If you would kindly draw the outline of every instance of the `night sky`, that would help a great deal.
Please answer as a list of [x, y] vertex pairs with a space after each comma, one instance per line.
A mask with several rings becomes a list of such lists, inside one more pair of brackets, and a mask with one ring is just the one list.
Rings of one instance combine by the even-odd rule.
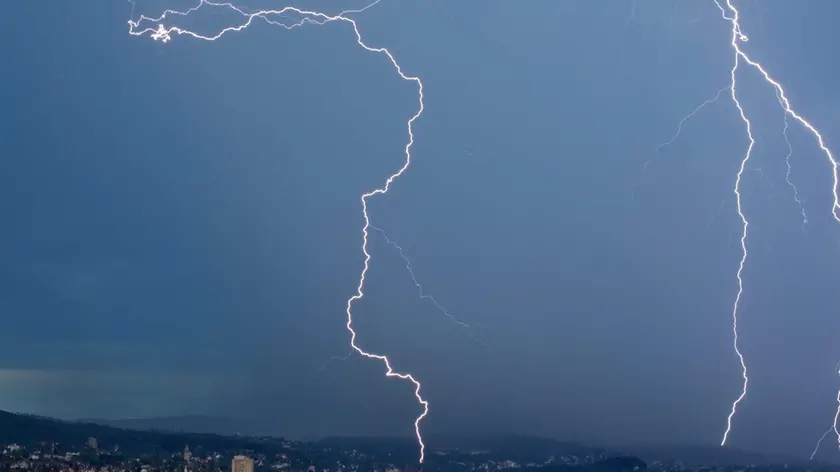
[[[74, 418], [203, 414], [248, 419], [275, 433], [304, 438], [321, 435], [410, 435], [419, 409], [406, 382], [384, 379], [382, 364], [356, 356], [322, 365], [349, 352], [344, 309], [362, 268], [360, 194], [382, 183], [402, 162], [407, 120], [417, 109], [417, 88], [400, 79], [387, 59], [359, 48], [349, 25], [336, 23], [287, 31], [261, 23], [212, 43], [177, 36], [168, 44], [128, 35], [129, 3], [107, 0], [67, 2], [28, 0], [3, 5], [0, 112], [0, 409]], [[419, 377], [432, 410], [422, 429], [429, 433], [522, 432], [603, 445], [637, 443], [717, 444], [741, 381], [730, 325], [741, 230], [732, 189], [748, 137], [727, 92], [683, 124], [681, 135], [666, 147], [682, 118], [729, 83], [731, 27], [711, 0], [564, 1], [385, 1], [355, 18], [368, 44], [390, 48], [406, 72], [423, 80], [427, 109], [415, 126], [414, 163], [387, 196], [371, 200], [370, 218], [404, 249], [425, 292], [474, 329], [466, 331], [420, 296], [398, 252], [373, 232], [366, 297], [354, 306], [359, 343]], [[738, 77], [742, 102], [753, 121], [757, 148], [743, 179], [744, 210], [751, 221], [740, 324], [741, 346], [750, 370], [750, 391], [734, 419], [731, 446], [808, 455], [835, 415], [840, 324], [840, 226], [831, 216], [831, 168], [811, 136], [791, 122], [792, 174], [809, 219], [805, 226], [785, 176], [784, 116], [771, 87], [744, 67]], [[794, 2], [739, 1], [747, 50], [784, 84], [794, 107], [822, 131], [828, 145], [840, 153], [840, 89], [836, 86], [839, 3], [830, 0]], [[220, 11], [207, 11], [182, 23], [209, 34], [238, 19]], [[158, 15], [163, 5], [188, 8], [197, 2], [137, 0], [135, 14]], [[334, 13], [363, 3], [305, 0], [297, 6]], [[276, 0], [248, 0], [247, 8], [278, 7]], [[825, 458], [838, 453], [828, 437]]]

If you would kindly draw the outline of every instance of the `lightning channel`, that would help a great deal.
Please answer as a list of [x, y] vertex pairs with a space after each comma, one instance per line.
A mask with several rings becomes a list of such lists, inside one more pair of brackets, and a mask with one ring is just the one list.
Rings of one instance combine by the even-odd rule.
[[816, 455], [818, 452], [821, 444], [824, 439], [833, 431], [834, 427], [833, 425], [826, 430], [817, 442], [815, 448], [810, 456], [810, 460], [814, 460]]
[[314, 372], [310, 378], [311, 379], [315, 379], [325, 371], [333, 361], [345, 361], [349, 359], [352, 355], [355, 350], [351, 349], [346, 355], [340, 356], [332, 355], [328, 360], [323, 363], [321, 367]]
[[749, 38], [742, 32], [739, 21], [740, 13], [733, 5], [731, 0], [725, 0], [727, 8], [733, 15], [727, 15], [725, 10], [721, 4], [721, 0], [713, 0], [721, 11], [723, 19], [731, 23], [733, 34], [731, 44], [735, 54], [761, 74], [767, 83], [773, 86], [778, 100], [786, 115], [791, 117], [809, 131], [816, 140], [819, 147], [831, 168], [833, 180], [832, 191], [833, 200], [832, 207], [832, 217], [840, 223], [840, 164], [826, 144], [822, 135], [818, 129], [793, 109], [782, 85], [770, 75], [760, 63], [750, 58], [741, 48], [739, 44], [747, 42]]
[[[714, 97], [706, 100], [698, 106], [690, 113], [682, 118], [679, 122], [675, 134], [666, 142], [660, 144], [656, 149], [656, 153], [658, 153], [664, 148], [671, 145], [680, 136], [684, 124], [706, 107], [716, 102], [720, 97], [722, 93], [729, 89], [730, 86], [726, 86], [718, 90], [718, 91]], [[648, 157], [645, 161], [642, 167], [642, 182], [647, 175], [647, 171], [652, 161], [652, 157]], [[634, 189], [630, 199], [635, 200], [637, 191], [642, 185], [641, 181]]]
[[[840, 421], [840, 391], [838, 391], [837, 398], [837, 406], [832, 424], [828, 428], [823, 434], [817, 442], [809, 460], [813, 460], [819, 450], [821, 444], [825, 437], [833, 431], [837, 437], [838, 445], [838, 449], [840, 449], [840, 430], [838, 426], [838, 421]], [[835, 367], [835, 373], [840, 376], [840, 362], [838, 362]]]
[[[287, 29], [291, 29], [308, 24], [323, 25], [327, 23], [338, 22], [349, 24], [352, 28], [359, 46], [368, 51], [386, 56], [402, 79], [416, 84], [418, 93], [418, 109], [407, 122], [408, 141], [404, 148], [404, 159], [402, 165], [388, 177], [380, 186], [362, 194], [360, 198], [363, 219], [361, 251], [364, 257], [358, 283], [355, 292], [346, 302], [346, 328], [350, 336], [350, 344], [354, 352], [364, 357], [382, 362], [386, 369], [385, 376], [409, 381], [414, 387], [414, 396], [424, 411], [414, 420], [414, 428], [419, 448], [419, 463], [423, 463], [425, 456], [425, 446], [419, 425], [429, 412], [429, 403], [421, 395], [421, 384], [412, 374], [395, 371], [387, 355], [365, 351], [357, 343], [357, 333], [353, 327], [353, 303], [364, 298], [365, 279], [370, 266], [371, 255], [368, 250], [369, 233], [371, 226], [368, 210], [368, 200], [373, 197], [386, 194], [395, 180], [402, 176], [410, 166], [412, 157], [411, 152], [415, 139], [414, 134], [414, 123], [422, 114], [425, 108], [423, 84], [420, 78], [406, 74], [389, 50], [383, 47], [372, 47], [365, 43], [355, 20], [344, 15], [351, 13], [359, 13], [379, 3], [382, 0], [377, 0], [363, 8], [358, 10], [348, 10], [333, 16], [321, 12], [305, 10], [290, 6], [275, 10], [261, 10], [247, 13], [230, 3], [219, 3], [206, 0], [201, 0], [198, 5], [185, 11], [166, 10], [158, 17], [152, 18], [142, 15], [137, 21], [129, 20], [129, 34], [136, 36], [148, 36], [154, 40], [166, 43], [172, 39], [173, 35], [182, 35], [205, 41], [214, 41], [231, 32], [238, 32], [247, 28], [258, 18]], [[244, 21], [237, 25], [225, 27], [214, 35], [207, 36], [176, 26], [164, 26], [164, 20], [174, 16], [184, 17], [198, 10], [205, 5], [230, 9], [243, 16]], [[299, 15], [303, 18], [299, 22], [289, 25], [271, 20], [270, 16], [281, 16], [288, 13]], [[156, 24], [156, 26], [141, 28], [143, 22]]]
[[423, 287], [419, 282], [414, 271], [410, 260], [405, 253], [402, 247], [388, 237], [384, 230], [371, 224], [370, 229], [378, 232], [388, 244], [396, 249], [406, 265], [405, 266], [411, 277], [413, 282], [417, 289], [421, 299], [428, 300], [442, 313], [451, 320], [450, 321], [464, 329], [471, 338], [478, 343], [486, 347], [487, 344], [473, 335], [474, 326], [468, 324], [458, 319], [445, 308], [431, 295], [425, 293]]
[[727, 86], [719, 89], [714, 97], [706, 100], [698, 106], [690, 113], [681, 119], [678, 124], [676, 132], [669, 141], [661, 144], [657, 147], [657, 152], [661, 151], [664, 147], [671, 145], [679, 136], [682, 130], [683, 124], [693, 117], [707, 106], [716, 102], [720, 98], [721, 94], [729, 90], [731, 86]]
[[[736, 178], [734, 189], [737, 213], [742, 223], [742, 232], [740, 240], [742, 254], [736, 274], [738, 288], [732, 311], [733, 348], [738, 358], [742, 372], [743, 383], [741, 393], [732, 404], [731, 410], [727, 418], [727, 426], [721, 442], [721, 446], [725, 445], [732, 427], [732, 419], [736, 412], [738, 404], [746, 397], [749, 380], [747, 366], [743, 355], [739, 348], [738, 327], [738, 311], [743, 293], [743, 280], [742, 275], [748, 255], [747, 244], [747, 239], [749, 223], [742, 209], [741, 194], [741, 182], [744, 171], [751, 157], [755, 141], [752, 134], [751, 122], [747, 117], [737, 97], [736, 84], [736, 73], [739, 63], [739, 56], [736, 55], [735, 62], [730, 72], [731, 78], [731, 86], [730, 90], [732, 99], [735, 104], [746, 127], [749, 143], [747, 150], [741, 162]], [[733, 43], [737, 40], [733, 39]]]
[[[840, 181], [840, 165], [826, 145], [822, 136], [816, 128], [793, 109], [781, 84], [772, 77], [761, 64], [751, 59], [741, 48], [741, 44], [747, 42], [748, 38], [742, 31], [740, 24], [740, 11], [732, 4], [732, 0], [712, 0], [720, 11], [723, 19], [731, 24], [732, 35], [730, 44], [734, 54], [734, 63], [730, 71], [730, 85], [731, 97], [745, 125], [749, 143], [737, 174], [734, 190], [736, 197], [737, 211], [742, 223], [741, 247], [742, 254], [736, 274], [738, 289], [732, 312], [733, 346], [741, 367], [743, 382], [740, 394], [733, 402], [726, 423], [726, 428], [721, 441], [721, 446], [725, 445], [732, 429], [732, 420], [740, 403], [747, 395], [749, 379], [747, 368], [743, 355], [739, 348], [738, 327], [738, 310], [743, 294], [743, 270], [748, 257], [747, 240], [749, 223], [744, 214], [741, 203], [741, 183], [744, 170], [751, 157], [755, 142], [752, 132], [752, 125], [737, 97], [736, 84], [736, 75], [742, 61], [759, 72], [774, 89], [779, 103], [785, 113], [803, 126], [815, 137], [820, 148], [832, 168], [833, 180], [832, 192], [833, 196], [832, 215], [836, 221], [840, 222], [840, 198], [838, 198], [838, 181]], [[838, 423], [834, 421], [835, 432]], [[837, 439], [840, 443], [840, 432]], [[725, 8], [721, 3], [725, 1]]]
[[837, 438], [838, 444], [838, 448], [840, 448], [840, 430], [838, 430], [838, 421], [840, 421], [840, 391], [838, 391], [837, 400], [838, 404], [833, 421], [832, 428]]
[[789, 121], [787, 113], [784, 114], [784, 120], [783, 137], [787, 146], [788, 151], [785, 157], [786, 170], [785, 177], [786, 183], [790, 186], [793, 191], [793, 197], [799, 208], [802, 219], [802, 228], [804, 232], [808, 222], [807, 214], [802, 200], [799, 195], [798, 189], [791, 179], [792, 167], [790, 159], [792, 156], [793, 150], [787, 133], [789, 126]]
[[636, 13], [636, 0], [631, 0], [631, 5], [630, 14], [626, 20], [624, 25], [625, 29], [627, 29], [634, 18]]
[[840, 450], [840, 426], [838, 426], [838, 422], [840, 422], [840, 391], [838, 391], [837, 400], [838, 405], [836, 409], [832, 424], [823, 434], [817, 442], [815, 448], [810, 456], [810, 460], [814, 460], [817, 453], [823, 440], [833, 431], [837, 437], [838, 443], [838, 447]]
[[[385, 231], [379, 227], [370, 224], [370, 229], [378, 232], [387, 243], [398, 251], [404, 262], [414, 284], [417, 288], [421, 299], [428, 300], [453, 323], [463, 328], [469, 337], [478, 343], [485, 347], [489, 347], [486, 342], [475, 336], [472, 332], [474, 328], [478, 328], [480, 325], [470, 325], [456, 318], [431, 295], [425, 293], [423, 287], [419, 282], [413, 269], [412, 263], [401, 246], [387, 236]], [[331, 356], [312, 376], [313, 380], [321, 374], [335, 361], [345, 361], [349, 359], [355, 351], [351, 349], [350, 352], [342, 356]]]

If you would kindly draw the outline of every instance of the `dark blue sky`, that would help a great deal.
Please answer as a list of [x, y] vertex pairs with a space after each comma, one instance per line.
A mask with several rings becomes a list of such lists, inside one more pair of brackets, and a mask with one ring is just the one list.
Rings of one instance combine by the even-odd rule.
[[[352, 357], [315, 375], [328, 358], [348, 353], [343, 308], [362, 268], [359, 194], [377, 185], [401, 163], [406, 121], [416, 110], [416, 87], [399, 79], [386, 59], [358, 48], [348, 26], [338, 24], [287, 31], [262, 24], [210, 44], [179, 36], [167, 44], [127, 35], [128, 3], [94, 0], [86, 2], [12, 2], [0, 20], [5, 35], [0, 94], [0, 217], [6, 230], [0, 233], [0, 408], [70, 417], [116, 417], [200, 413], [257, 419], [282, 434], [409, 434], [418, 409], [407, 384], [383, 378], [381, 364]], [[631, 2], [465, 2], [385, 0], [357, 19], [367, 42], [390, 49], [407, 72], [423, 78], [427, 109], [416, 125], [415, 162], [387, 196], [371, 202], [371, 216], [407, 253], [424, 288], [461, 320], [481, 326], [488, 348], [475, 341], [419, 296], [397, 252], [375, 237], [366, 298], [355, 306], [360, 343], [417, 375], [431, 404], [426, 432], [516, 431], [600, 443], [651, 442], [716, 443], [741, 380], [730, 342], [740, 228], [731, 187], [748, 140], [727, 93], [685, 124], [680, 138], [657, 154], [657, 146], [671, 138], [680, 119], [729, 83], [731, 29], [712, 2], [638, 1], [630, 22]], [[732, 446], [807, 454], [831, 420], [840, 379], [831, 374], [838, 359], [840, 227], [831, 217], [830, 168], [809, 135], [791, 124], [793, 173], [809, 217], [806, 232], [785, 176], [783, 118], [771, 88], [745, 68], [738, 80], [759, 141], [743, 181], [744, 209], [752, 221], [741, 319], [742, 345], [751, 373], [750, 393], [735, 418]], [[749, 49], [784, 84], [795, 107], [821, 129], [830, 147], [839, 137], [837, 66], [831, 55], [840, 35], [831, 22], [840, 12], [835, 1], [739, 2]], [[233, 18], [210, 12], [186, 24], [210, 33]], [[138, 0], [137, 13], [158, 14], [162, 2]], [[317, 8], [335, 14], [348, 4], [332, 0]]]

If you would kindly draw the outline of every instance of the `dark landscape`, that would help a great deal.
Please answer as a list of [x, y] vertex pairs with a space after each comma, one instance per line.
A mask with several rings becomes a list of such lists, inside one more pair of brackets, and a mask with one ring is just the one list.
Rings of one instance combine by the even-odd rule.
[[[255, 470], [323, 471], [354, 470], [386, 471], [419, 470], [416, 443], [413, 438], [329, 437], [314, 441], [298, 441], [276, 437], [239, 435], [234, 429], [245, 426], [231, 419], [196, 416], [122, 420], [97, 420], [69, 421], [0, 411], [0, 442], [4, 449], [0, 470], [26, 469], [31, 470], [122, 470], [126, 471], [175, 470], [205, 471], [228, 470], [232, 456], [241, 455], [254, 458]], [[552, 471], [565, 471], [712, 470], [788, 470], [819, 471], [840, 470], [840, 466], [810, 462], [795, 458], [770, 456], [729, 448], [694, 446], [643, 447], [611, 450], [549, 439], [522, 435], [475, 436], [431, 435], [426, 438], [426, 459], [421, 470], [438, 471], [463, 471], [509, 469]], [[183, 454], [190, 450], [190, 458]]]

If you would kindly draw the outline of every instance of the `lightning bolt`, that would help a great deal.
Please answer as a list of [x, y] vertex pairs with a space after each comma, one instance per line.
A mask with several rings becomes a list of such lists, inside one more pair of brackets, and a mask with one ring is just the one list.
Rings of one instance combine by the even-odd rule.
[[[821, 444], [825, 437], [833, 431], [837, 437], [838, 443], [838, 448], [840, 448], [840, 430], [838, 426], [838, 421], [840, 421], [840, 391], [838, 391], [837, 400], [838, 405], [835, 411], [835, 415], [832, 423], [829, 427], [823, 434], [817, 442], [815, 448], [810, 456], [810, 460], [814, 459], [819, 449]], [[835, 373], [840, 375], [840, 362], [838, 362], [835, 367]]]
[[701, 111], [705, 107], [714, 103], [718, 100], [722, 93], [730, 89], [731, 86], [727, 86], [718, 90], [717, 94], [712, 99], [708, 99], [698, 106], [690, 113], [679, 121], [676, 132], [669, 141], [661, 144], [657, 147], [657, 152], [661, 151], [664, 147], [671, 145], [679, 136], [682, 130], [683, 124]]
[[833, 431], [837, 437], [838, 441], [839, 449], [840, 447], [840, 430], [838, 430], [838, 421], [840, 421], [840, 392], [839, 390], [837, 397], [838, 406], [837, 407], [832, 424], [823, 434], [817, 442], [815, 448], [810, 456], [810, 460], [814, 460], [817, 453], [823, 440]]
[[[720, 98], [721, 94], [730, 88], [729, 85], [718, 90], [717, 94], [712, 98], [706, 100], [698, 106], [690, 113], [682, 118], [679, 122], [675, 133], [670, 140], [661, 144], [657, 147], [656, 152], [658, 153], [664, 148], [671, 145], [680, 136], [684, 124], [706, 107], [716, 102]], [[643, 163], [641, 180], [634, 188], [630, 198], [635, 201], [637, 191], [642, 185], [641, 181], [643, 181], [647, 175], [647, 171], [652, 161], [652, 156]]]
[[[129, 20], [129, 33], [136, 36], [148, 35], [153, 39], [166, 43], [175, 35], [187, 35], [199, 40], [215, 41], [228, 32], [240, 31], [250, 26], [255, 19], [261, 19], [269, 23], [290, 29], [309, 23], [319, 25], [337, 21], [349, 23], [353, 28], [358, 44], [365, 50], [386, 55], [402, 79], [416, 83], [418, 89], [419, 109], [407, 122], [409, 140], [405, 147], [405, 159], [402, 167], [388, 177], [382, 186], [361, 195], [362, 213], [364, 220], [362, 250], [364, 262], [355, 294], [348, 299], [346, 310], [347, 318], [346, 327], [350, 335], [351, 348], [362, 356], [382, 361], [386, 368], [386, 376], [410, 381], [415, 387], [415, 397], [423, 408], [423, 413], [416, 418], [414, 425], [420, 449], [420, 464], [424, 458], [424, 445], [419, 425], [428, 413], [428, 403], [420, 395], [421, 384], [410, 374], [395, 372], [387, 356], [366, 352], [356, 344], [357, 333], [353, 328], [352, 306], [354, 302], [364, 297], [365, 277], [369, 269], [371, 257], [367, 247], [371, 227], [367, 204], [369, 198], [387, 193], [391, 184], [405, 172], [411, 163], [411, 148], [414, 142], [413, 125], [424, 111], [423, 86], [420, 78], [404, 74], [400, 66], [387, 49], [368, 46], [363, 40], [355, 21], [344, 14], [361, 12], [377, 4], [379, 0], [360, 10], [349, 10], [333, 16], [318, 12], [289, 7], [278, 10], [262, 10], [250, 13], [246, 13], [229, 3], [216, 3], [205, 0], [200, 0], [199, 5], [183, 12], [168, 9], [158, 18], [141, 17], [136, 21]], [[723, 19], [732, 25], [731, 45], [734, 53], [734, 63], [730, 71], [730, 86], [718, 92], [728, 89], [745, 125], [749, 144], [740, 164], [733, 191], [736, 197], [737, 211], [743, 228], [740, 240], [742, 254], [736, 274], [738, 289], [732, 311], [733, 346], [742, 370], [743, 384], [740, 394], [732, 404], [721, 445], [725, 445], [732, 428], [732, 420], [740, 403], [747, 395], [749, 379], [745, 359], [739, 348], [738, 312], [743, 293], [743, 272], [748, 257], [747, 240], [749, 224], [741, 205], [741, 184], [745, 169], [751, 157], [755, 142], [752, 132], [752, 125], [737, 96], [737, 73], [742, 61], [760, 72], [767, 83], [774, 87], [778, 101], [785, 113], [785, 140], [789, 115], [813, 134], [832, 168], [833, 178], [832, 192], [833, 196], [832, 215], [836, 221], [840, 222], [840, 198], [838, 192], [840, 177], [840, 165], [826, 146], [822, 136], [814, 126], [793, 110], [783, 88], [758, 62], [754, 61], [739, 47], [749, 39], [743, 34], [739, 21], [740, 13], [729, 0], [713, 0], [720, 11]], [[187, 16], [204, 5], [229, 8], [241, 14], [246, 20], [241, 24], [224, 28], [215, 35], [206, 36], [174, 26], [165, 27], [162, 22], [170, 16]], [[289, 12], [302, 16], [301, 20], [290, 25], [271, 20], [269, 16], [281, 16]], [[789, 170], [786, 179], [794, 190], [794, 197], [801, 206], [796, 188], [790, 180], [790, 152], [786, 158]], [[681, 122], [674, 139], [678, 136], [683, 122], [709, 103], [704, 103]], [[139, 29], [142, 22], [158, 23], [156, 27]], [[840, 443], [837, 421], [840, 411], [839, 406], [833, 427]], [[808, 222], [803, 209], [803, 221]]]
[[465, 329], [469, 336], [475, 341], [487, 347], [486, 343], [478, 339], [471, 333], [474, 327], [456, 318], [432, 296], [425, 293], [421, 285], [418, 281], [412, 266], [410, 259], [406, 256], [402, 247], [389, 238], [385, 232], [381, 228], [371, 225], [370, 229], [374, 230], [380, 233], [384, 240], [398, 251], [401, 257], [406, 264], [406, 268], [410, 275], [414, 284], [417, 288], [421, 299], [429, 300], [436, 308], [446, 316], [455, 324]]
[[[743, 382], [741, 392], [732, 404], [726, 423], [726, 428], [720, 445], [725, 446], [732, 428], [732, 420], [739, 404], [746, 397], [749, 379], [746, 363], [738, 345], [738, 311], [743, 292], [743, 281], [742, 276], [748, 253], [746, 245], [749, 223], [743, 212], [741, 204], [741, 182], [745, 167], [750, 159], [755, 142], [752, 132], [752, 125], [737, 97], [736, 74], [742, 61], [757, 70], [774, 89], [779, 103], [784, 110], [786, 119], [790, 116], [808, 130], [814, 136], [832, 168], [833, 178], [832, 194], [833, 198], [832, 215], [836, 221], [840, 222], [840, 198], [838, 198], [838, 180], [840, 180], [840, 165], [825, 144], [822, 136], [816, 128], [793, 109], [781, 84], [772, 77], [761, 64], [751, 59], [741, 48], [741, 43], [747, 42], [748, 38], [742, 31], [739, 20], [740, 11], [732, 4], [732, 0], [725, 0], [725, 7], [720, 3], [724, 0], [713, 0], [720, 11], [723, 19], [731, 24], [732, 30], [731, 45], [734, 55], [734, 63], [730, 71], [730, 85], [731, 97], [745, 125], [749, 143], [737, 174], [734, 190], [736, 196], [737, 212], [741, 220], [743, 229], [741, 239], [742, 255], [736, 275], [738, 283], [738, 290], [732, 312], [733, 346], [741, 366]], [[837, 415], [833, 426], [837, 432]], [[840, 432], [838, 432], [838, 442], [840, 442]]]
[[828, 428], [820, 438], [817, 443], [815, 448], [810, 456], [810, 460], [814, 460], [815, 457], [819, 449], [822, 442], [829, 433], [831, 433], [834, 428], [834, 426], [833, 425]]
[[[432, 296], [425, 293], [415, 274], [410, 260], [405, 253], [402, 247], [388, 237], [384, 230], [374, 225], [370, 225], [370, 229], [379, 232], [383, 238], [388, 244], [397, 249], [401, 257], [406, 264], [406, 268], [418, 290], [420, 298], [431, 301], [434, 306], [455, 324], [463, 328], [471, 339], [485, 347], [489, 347], [486, 343], [473, 335], [472, 330], [479, 325], [472, 326], [456, 318]], [[341, 356], [331, 356], [312, 376], [313, 379], [325, 371], [332, 362], [337, 361], [345, 361], [349, 359], [355, 351], [351, 350], [348, 354]]]
[[631, 3], [631, 9], [630, 14], [626, 20], [625, 23], [625, 29], [628, 28], [632, 20], [634, 19], [636, 11], [636, 0], [632, 0]]
[[838, 448], [840, 448], [840, 430], [838, 430], [838, 421], [840, 421], [840, 391], [838, 391], [837, 400], [838, 404], [833, 421], [832, 428], [837, 438], [838, 442]]
[[315, 379], [326, 370], [333, 361], [347, 361], [352, 355], [352, 353], [356, 351], [352, 349], [346, 355], [342, 356], [332, 356], [317, 370], [313, 373], [310, 379]]
[[[411, 162], [411, 149], [414, 143], [413, 124], [422, 114], [424, 110], [423, 84], [419, 77], [406, 75], [390, 51], [386, 48], [372, 47], [365, 43], [355, 20], [344, 15], [351, 13], [360, 13], [377, 4], [378, 0], [359, 10], [347, 10], [337, 15], [331, 16], [320, 12], [304, 10], [290, 6], [277, 10], [263, 10], [247, 13], [230, 3], [218, 3], [205, 0], [200, 0], [199, 4], [186, 11], [166, 10], [158, 17], [150, 18], [142, 15], [137, 21], [129, 20], [129, 34], [136, 36], [147, 36], [165, 43], [171, 40], [174, 35], [185, 35], [200, 40], [215, 41], [227, 33], [242, 31], [251, 25], [255, 19], [261, 19], [267, 22], [287, 29], [291, 29], [307, 24], [323, 25], [327, 23], [340, 22], [349, 24], [354, 31], [358, 45], [368, 51], [386, 56], [403, 80], [415, 83], [418, 89], [418, 109], [407, 123], [408, 141], [404, 149], [405, 157], [402, 166], [388, 177], [382, 185], [361, 195], [360, 199], [364, 224], [362, 228], [363, 239], [361, 249], [364, 256], [364, 261], [355, 293], [346, 302], [346, 328], [350, 335], [350, 344], [353, 350], [364, 357], [381, 361], [386, 369], [386, 377], [394, 377], [411, 382], [414, 386], [414, 395], [424, 411], [414, 420], [414, 427], [419, 447], [419, 463], [424, 463], [425, 447], [419, 425], [429, 412], [429, 403], [420, 395], [421, 383], [409, 373], [397, 372], [392, 366], [388, 356], [365, 351], [356, 343], [357, 333], [353, 328], [352, 308], [354, 303], [364, 297], [365, 278], [370, 266], [371, 255], [368, 251], [369, 231], [371, 227], [368, 211], [368, 200], [374, 196], [387, 194], [393, 182], [405, 173]], [[163, 21], [172, 16], [187, 16], [205, 5], [230, 9], [243, 16], [244, 21], [238, 25], [226, 27], [214, 35], [206, 36], [175, 26], [164, 26]], [[290, 25], [271, 20], [271, 15], [280, 17], [288, 13], [299, 15], [304, 18]], [[140, 28], [143, 22], [155, 23], [156, 27]]]
[[795, 201], [799, 207], [800, 213], [802, 217], [802, 228], [804, 232], [808, 222], [807, 214], [797, 188], [795, 184], [791, 180], [791, 176], [792, 168], [790, 160], [792, 156], [793, 150], [787, 134], [787, 131], [789, 127], [789, 122], [787, 113], [784, 114], [784, 122], [783, 137], [788, 148], [788, 152], [785, 158], [785, 161], [787, 169], [785, 175], [786, 183], [793, 189], [793, 196]]

